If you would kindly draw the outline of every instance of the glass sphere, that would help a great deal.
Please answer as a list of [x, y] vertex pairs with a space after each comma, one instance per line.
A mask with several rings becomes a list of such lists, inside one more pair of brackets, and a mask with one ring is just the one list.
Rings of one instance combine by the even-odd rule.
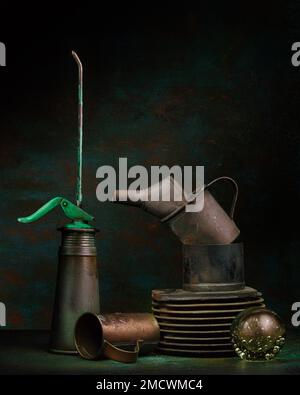
[[241, 359], [250, 360], [271, 360], [277, 355], [285, 342], [285, 327], [281, 320], [276, 313], [265, 308], [259, 307], [254, 307], [242, 311], [234, 320], [231, 329], [232, 339], [234, 350]]

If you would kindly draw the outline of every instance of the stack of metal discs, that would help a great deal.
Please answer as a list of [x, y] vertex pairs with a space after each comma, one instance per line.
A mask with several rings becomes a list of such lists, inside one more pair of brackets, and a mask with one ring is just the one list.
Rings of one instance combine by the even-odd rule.
[[217, 292], [191, 292], [180, 289], [174, 290], [152, 290], [152, 307], [153, 313], [159, 324], [161, 333], [161, 338], [158, 347], [158, 351], [163, 354], [183, 356], [206, 357], [222, 357], [235, 355], [232, 344], [230, 330], [232, 322], [236, 315], [247, 308], [257, 306], [264, 307], [264, 301], [259, 292], [252, 288], [246, 287], [241, 290]]

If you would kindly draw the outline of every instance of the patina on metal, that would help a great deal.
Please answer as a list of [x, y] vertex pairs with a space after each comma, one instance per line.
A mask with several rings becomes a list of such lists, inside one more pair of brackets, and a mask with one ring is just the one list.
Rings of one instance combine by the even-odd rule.
[[[228, 244], [233, 242], [238, 236], [240, 232], [233, 219], [235, 207], [238, 195], [238, 187], [235, 181], [231, 177], [223, 176], [212, 181], [200, 190], [194, 192], [194, 197], [190, 200], [185, 200], [183, 191], [180, 186], [172, 177], [168, 177], [146, 189], [141, 191], [121, 190], [115, 190], [113, 197], [113, 202], [118, 203], [136, 206], [141, 208], [160, 219], [162, 222], [167, 224], [182, 243], [191, 245], [198, 244]], [[208, 190], [209, 187], [221, 180], [229, 181], [234, 186], [235, 191], [229, 216]], [[204, 193], [204, 205], [202, 210], [197, 212], [190, 212], [185, 210], [188, 204], [193, 204], [196, 198], [200, 193]], [[156, 191], [161, 200], [158, 201], [151, 201], [152, 191]], [[174, 201], [174, 191], [177, 191], [177, 195], [182, 196], [182, 201]], [[169, 201], [164, 201], [164, 193], [172, 199]]]
[[51, 330], [50, 347], [50, 351], [58, 353], [77, 353], [74, 340], [74, 330], [76, 322], [81, 315], [88, 311], [98, 314], [100, 310], [98, 276], [97, 253], [95, 242], [95, 235], [97, 230], [93, 228], [87, 229], [71, 229], [67, 227], [63, 227], [59, 229], [62, 234], [62, 238], [61, 245], [59, 249], [59, 261], [58, 266], [55, 299]]
[[[143, 354], [149, 353], [154, 350], [158, 343], [160, 338], [160, 331], [158, 323], [153, 314], [147, 313], [118, 313], [99, 315], [86, 313], [78, 319], [75, 329], [75, 341], [78, 352], [85, 359], [95, 360], [103, 358], [107, 358], [126, 363], [136, 362], [139, 352]], [[133, 349], [129, 351], [128, 347]]]
[[[183, 282], [182, 289], [172, 289], [152, 290], [152, 311], [159, 324], [161, 335], [161, 339], [157, 349], [160, 353], [174, 355], [208, 357], [225, 356], [234, 356], [234, 351], [230, 338], [230, 328], [235, 317], [245, 309], [249, 307], [263, 307], [264, 303], [260, 293], [253, 289], [245, 286], [244, 273], [244, 256], [242, 243], [232, 243], [238, 236], [240, 232], [233, 220], [234, 212], [238, 195], [238, 186], [232, 178], [224, 176], [214, 180], [195, 193], [194, 198], [200, 193], [204, 193], [204, 202], [203, 209], [198, 212], [189, 212], [184, 209], [195, 200], [186, 200], [180, 185], [175, 182], [171, 176], [145, 190], [135, 192], [123, 190], [115, 191], [114, 201], [140, 207], [160, 219], [162, 223], [167, 223], [173, 232], [181, 240], [183, 251]], [[234, 186], [234, 194], [229, 215], [221, 207], [208, 190], [212, 185], [221, 180], [229, 182]], [[173, 196], [175, 191], [183, 196], [181, 201], [151, 201], [151, 190], [157, 191], [162, 200], [167, 185], [169, 185], [168, 195]]]
[[183, 289], [193, 291], [228, 291], [241, 289], [245, 287], [244, 276], [244, 264], [243, 243], [232, 243], [234, 244], [216, 245], [183, 245]]
[[[68, 206], [67, 216], [74, 220], [69, 224], [67, 224], [59, 229], [62, 235], [58, 256], [59, 260], [58, 264], [56, 288], [50, 339], [50, 351], [58, 353], [62, 353], [73, 354], [77, 353], [74, 340], [74, 330], [77, 319], [84, 313], [88, 311], [98, 314], [100, 310], [98, 276], [97, 253], [95, 238], [97, 230], [87, 223], [92, 217], [81, 209], [65, 199], [61, 198], [55, 198], [49, 202], [30, 216], [18, 219], [20, 222], [27, 223], [32, 222], [40, 218], [56, 206], [61, 205], [65, 211]], [[67, 202], [67, 206], [63, 205]]]
[[82, 169], [83, 107], [82, 86], [83, 70], [81, 62], [77, 54], [73, 50], [72, 54], [78, 66], [79, 77], [78, 90], [78, 131], [77, 168], [76, 205], [63, 197], [55, 197], [49, 201], [32, 214], [18, 219], [22, 223], [30, 223], [38, 220], [57, 207], [61, 207], [65, 215], [71, 222], [66, 224], [60, 229], [62, 237], [58, 255], [59, 261], [58, 265], [56, 289], [50, 340], [50, 351], [60, 353], [73, 354], [77, 353], [74, 340], [74, 330], [77, 319], [87, 311], [98, 314], [100, 312], [97, 257], [95, 239], [96, 229], [88, 223], [95, 218], [82, 209]]
[[264, 302], [259, 292], [252, 288], [245, 287], [241, 289], [228, 291], [191, 291], [182, 289], [168, 290], [152, 290], [152, 309], [155, 317], [159, 323], [161, 335], [161, 339], [157, 349], [161, 353], [171, 355], [199, 357], [218, 357], [235, 356], [231, 338], [231, 326], [236, 316], [249, 307], [264, 307]]

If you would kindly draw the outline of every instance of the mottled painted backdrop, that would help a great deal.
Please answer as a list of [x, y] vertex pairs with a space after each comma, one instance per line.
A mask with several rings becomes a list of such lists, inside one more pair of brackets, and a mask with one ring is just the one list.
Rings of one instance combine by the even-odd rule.
[[[246, 283], [262, 291], [268, 304], [289, 322], [291, 303], [300, 299], [300, 253], [298, 208], [299, 204], [299, 113], [300, 69], [294, 69], [290, 62], [291, 44], [300, 39], [300, 32], [297, 26], [298, 7], [287, 7], [282, 4], [238, 9], [211, 5], [210, 9], [189, 7], [179, 8], [174, 4], [165, 2], [170, 6], [163, 9], [153, 5], [94, 9], [90, 6], [75, 7], [64, 13], [54, 6], [32, 9], [24, 8], [15, 13], [3, 5], [1, 13], [0, 40], [7, 44], [7, 67], [0, 70], [1, 196], [0, 203], [1, 225], [0, 299], [7, 307], [8, 328], [49, 328], [55, 285], [59, 236], [56, 227], [64, 221], [59, 208], [38, 222], [28, 225], [17, 224], [16, 218], [30, 213], [54, 196], [60, 195], [75, 201], [77, 111], [76, 93], [77, 69], [70, 55], [71, 48], [78, 51], [84, 64], [84, 208], [96, 216], [96, 225], [100, 230], [98, 241], [102, 311], [145, 311], [150, 309], [151, 289], [181, 286], [181, 246], [170, 231], [149, 215], [134, 208], [98, 202], [95, 193], [97, 184], [96, 171], [100, 165], [118, 166], [118, 157], [128, 157], [128, 165], [205, 165], [206, 181], [222, 175], [229, 175], [236, 179], [240, 187], [236, 218], [245, 246]], [[230, 205], [231, 188], [221, 185], [213, 190], [225, 207]]]

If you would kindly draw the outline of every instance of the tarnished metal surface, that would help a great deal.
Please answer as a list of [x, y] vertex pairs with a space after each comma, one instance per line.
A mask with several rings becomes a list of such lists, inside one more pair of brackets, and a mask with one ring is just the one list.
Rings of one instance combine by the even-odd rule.
[[[173, 315], [179, 316], [181, 315], [187, 317], [197, 315], [208, 315], [212, 317], [217, 314], [221, 314], [225, 311], [223, 309], [207, 310], [191, 310], [187, 311], [183, 310], [173, 310], [169, 309], [166, 307], [161, 309], [153, 307], [152, 306], [152, 311], [155, 313], [160, 313], [158, 314], [163, 315], [167, 314], [170, 318]], [[226, 313], [238, 313], [244, 310], [245, 309], [226, 309]]]
[[244, 303], [249, 302], [256, 300], [257, 297], [261, 297], [261, 293], [254, 289], [250, 287], [246, 287], [240, 290], [220, 292], [206, 292], [198, 291], [192, 292], [181, 289], [174, 289], [152, 290], [152, 299], [156, 302], [160, 303], [165, 302], [173, 304], [176, 303], [185, 304], [189, 302], [188, 304], [200, 304], [203, 302], [207, 301], [207, 305], [211, 302], [220, 303], [224, 304], [236, 302], [239, 303], [240, 301]]
[[198, 343], [202, 342], [206, 343], [207, 342], [212, 341], [217, 344], [221, 343], [225, 341], [231, 341], [231, 335], [230, 337], [228, 332], [228, 336], [210, 337], [198, 337], [200, 338], [194, 337], [188, 337], [166, 336], [168, 335], [164, 336], [165, 341], [166, 340], [170, 340], [168, 341], [176, 343], [180, 343], [183, 341], [187, 343], [192, 343], [195, 341], [200, 342]]
[[183, 245], [183, 289], [194, 291], [213, 291], [236, 290], [241, 289], [245, 286], [244, 279], [244, 266], [243, 243], [234, 243], [232, 244], [206, 245]]
[[158, 347], [158, 351], [165, 354], [174, 355], [207, 357], [226, 356], [233, 356], [234, 352], [231, 340], [230, 328], [235, 317], [242, 311], [249, 307], [260, 306], [264, 306], [260, 293], [253, 289], [248, 287], [241, 290], [218, 292], [196, 292], [181, 290], [156, 290], [152, 291], [152, 308], [155, 316], [160, 326], [161, 338]]
[[[182, 309], [189, 308], [195, 308], [199, 309], [202, 308], [204, 309], [209, 307], [210, 308], [219, 308], [232, 306], [232, 308], [238, 306], [236, 305], [240, 305], [246, 308], [249, 305], [253, 305], [253, 300], [249, 300], [236, 302], [212, 303], [204, 303], [200, 304], [194, 303], [190, 304], [184, 303], [168, 303], [164, 304], [163, 302], [157, 302], [153, 299], [152, 304], [154, 306], [165, 306], [165, 308], [176, 309], [179, 313]], [[257, 303], [261, 303], [263, 302], [263, 298], [257, 298], [256, 301]]]
[[[183, 244], [228, 244], [234, 241], [238, 236], [240, 232], [233, 220], [234, 211], [238, 190], [237, 185], [233, 179], [224, 176], [212, 181], [205, 188], [220, 180], [227, 180], [233, 183], [235, 187], [235, 193], [231, 210], [229, 216], [218, 203], [207, 189], [200, 193], [204, 193], [204, 205], [202, 210], [197, 212], [186, 212], [185, 208], [188, 203], [184, 198], [178, 202], [173, 200], [167, 201], [162, 201], [163, 190], [162, 186], [164, 182], [168, 184], [171, 198], [174, 190], [179, 190], [180, 186], [176, 184], [172, 177], [167, 178], [145, 190], [134, 192], [135, 191], [119, 190], [115, 191], [113, 201], [117, 203], [133, 205], [140, 207], [169, 225], [171, 229]], [[157, 201], [151, 201], [151, 191], [161, 191], [161, 200]], [[180, 190], [181, 197], [184, 191]]]
[[96, 229], [69, 229], [64, 227], [60, 229], [62, 233], [62, 242], [59, 251], [59, 259], [55, 299], [52, 324], [51, 332], [50, 351], [61, 353], [77, 353], [74, 340], [74, 330], [76, 322], [81, 315], [88, 311], [98, 314], [100, 310], [99, 299], [98, 272], [95, 242]]
[[210, 192], [206, 191], [204, 193], [204, 207], [202, 211], [195, 213], [183, 211], [167, 222], [174, 234], [179, 238], [182, 243], [191, 245], [196, 244], [228, 244], [233, 242], [238, 236], [240, 232], [233, 220], [228, 215], [216, 201]]
[[97, 230], [93, 228], [89, 229], [85, 229], [67, 230], [65, 227], [58, 229], [62, 231], [62, 240], [61, 245], [59, 249], [59, 256], [92, 256], [96, 257], [97, 255], [95, 236]]
[[102, 352], [103, 356], [109, 359], [125, 363], [133, 363], [137, 361], [141, 347], [143, 343], [143, 341], [141, 340], [137, 340], [132, 350], [129, 350], [122, 348], [117, 347], [110, 343], [111, 342], [104, 341]]
[[207, 329], [211, 329], [215, 328], [219, 329], [223, 329], [227, 328], [231, 326], [231, 321], [233, 320], [229, 320], [229, 322], [215, 323], [217, 322], [199, 323], [178, 323], [162, 321], [162, 322], [158, 320], [160, 327], [168, 327], [168, 329], [172, 329], [172, 328], [185, 330], [190, 331], [198, 330], [203, 328]]
[[132, 351], [124, 350], [124, 347], [133, 346], [140, 348], [142, 353], [149, 353], [156, 347], [160, 339], [160, 330], [156, 318], [150, 313], [118, 313], [98, 315], [88, 313], [80, 317], [76, 325], [75, 334], [75, 341], [77, 349], [81, 356], [86, 359], [97, 359], [106, 357], [123, 362], [135, 362], [138, 353], [138, 349]]
[[[163, 323], [163, 322], [167, 322], [169, 323], [174, 322], [174, 323], [182, 321], [182, 322], [195, 324], [193, 323], [201, 323], [207, 321], [211, 323], [221, 321], [225, 321], [230, 320], [234, 318], [234, 315], [221, 316], [217, 316], [211, 317], [212, 316], [190, 317], [184, 317], [180, 316], [180, 317], [172, 315], [161, 315], [160, 313], [156, 313], [155, 315], [158, 320]], [[224, 313], [223, 311], [222, 314]]]
[[[196, 334], [200, 336], [212, 336], [212, 331], [210, 330], [202, 330], [198, 331], [198, 330], [193, 331], [185, 330], [179, 330], [167, 328], [162, 328], [161, 326], [160, 331], [162, 332], [167, 336], [174, 336], [172, 335], [179, 336], [183, 336], [192, 337], [196, 335]], [[213, 332], [213, 336], [223, 336], [230, 335], [230, 329], [226, 328], [228, 329], [220, 329], [216, 330]]]

